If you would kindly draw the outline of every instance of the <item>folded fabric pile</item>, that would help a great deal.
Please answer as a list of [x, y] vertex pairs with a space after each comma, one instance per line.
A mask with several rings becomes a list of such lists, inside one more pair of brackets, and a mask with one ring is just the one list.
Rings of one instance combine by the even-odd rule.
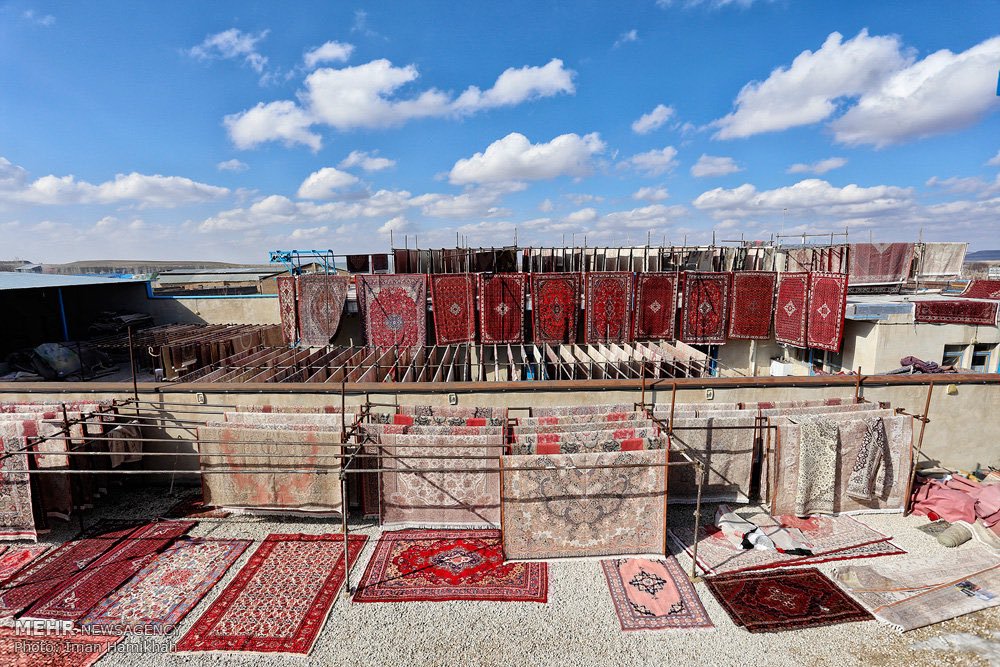
[[[952, 523], [965, 524], [969, 535], [959, 540], [965, 541], [977, 534], [995, 542], [994, 537], [1000, 537], [1000, 482], [984, 483], [956, 475], [952, 475], [941, 480], [918, 475], [912, 498], [912, 510], [915, 514], [927, 516], [933, 520], [943, 519]], [[957, 544], [947, 544], [947, 546], [957, 546]]]

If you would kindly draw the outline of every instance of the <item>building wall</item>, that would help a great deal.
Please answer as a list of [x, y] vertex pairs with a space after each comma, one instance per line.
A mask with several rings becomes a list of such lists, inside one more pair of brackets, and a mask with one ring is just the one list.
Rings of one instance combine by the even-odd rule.
[[195, 297], [165, 298], [149, 298], [143, 293], [120, 307], [151, 314], [157, 324], [180, 323], [225, 324], [272, 324], [281, 323], [277, 297], [256, 295], [244, 297], [201, 298]]

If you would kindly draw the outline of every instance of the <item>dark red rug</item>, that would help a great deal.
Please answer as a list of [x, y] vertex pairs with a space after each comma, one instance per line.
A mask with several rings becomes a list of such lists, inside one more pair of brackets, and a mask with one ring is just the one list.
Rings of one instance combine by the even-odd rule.
[[634, 313], [634, 338], [638, 340], [659, 339], [671, 340], [675, 338], [676, 307], [677, 299], [677, 273], [642, 273], [637, 276]]
[[548, 343], [552, 344], [575, 343], [577, 339], [577, 327], [579, 307], [580, 273], [536, 273], [531, 275], [533, 339], [535, 343]]
[[326, 346], [337, 333], [346, 301], [349, 282], [348, 277], [322, 274], [299, 275], [296, 288], [298, 302], [297, 311], [299, 338], [303, 345], [312, 346]]
[[909, 275], [915, 247], [914, 243], [854, 243], [849, 245], [849, 275], [851, 284], [892, 283], [904, 282]]
[[807, 341], [808, 347], [836, 352], [840, 350], [843, 334], [848, 282], [847, 274], [815, 272], [809, 274]]
[[733, 279], [730, 300], [728, 337], [735, 339], [766, 339], [770, 337], [774, 297], [777, 278], [776, 274], [771, 272], [741, 271], [733, 273]]
[[806, 568], [797, 570], [784, 570], [727, 574], [705, 579], [706, 585], [735, 623], [753, 633], [793, 630], [857, 621], [874, 620], [870, 614], [817, 569]]
[[777, 299], [775, 303], [774, 318], [775, 339], [780, 343], [784, 343], [804, 348], [806, 344], [808, 273], [783, 273], [779, 282]]
[[405, 347], [424, 346], [426, 339], [426, 277], [422, 274], [367, 275], [359, 274], [355, 276], [359, 311], [365, 329], [367, 345], [377, 347], [401, 346]]
[[971, 280], [964, 291], [960, 295], [968, 298], [989, 299], [1000, 299], [1000, 280]]
[[610, 341], [619, 342], [628, 340], [631, 332], [630, 322], [631, 304], [633, 292], [632, 280], [634, 275], [630, 272], [586, 272], [585, 327], [585, 341], [589, 343]]
[[296, 285], [294, 276], [282, 276], [277, 278], [277, 291], [283, 338], [286, 343], [294, 343], [298, 338], [298, 328], [296, 310]]
[[997, 319], [998, 306], [997, 302], [975, 301], [955, 298], [931, 301], [915, 301], [915, 321], [929, 323], [976, 325], [994, 326]]
[[21, 631], [9, 628], [0, 628], [0, 656], [8, 656], [2, 659], [2, 664], [12, 667], [89, 667], [99, 661], [114, 645], [123, 640], [124, 636], [94, 635], [75, 633], [43, 635], [26, 635]]
[[432, 275], [431, 282], [432, 310], [434, 321], [436, 344], [445, 344], [474, 341], [476, 328], [475, 315], [475, 278], [472, 274]]
[[524, 308], [526, 285], [526, 276], [522, 274], [479, 274], [479, 322], [481, 342], [485, 344], [502, 343], [521, 343], [524, 339]]
[[731, 273], [724, 272], [686, 272], [685, 277], [681, 332], [680, 340], [695, 344], [720, 344], [725, 343]]
[[437, 601], [460, 600], [546, 602], [548, 586], [546, 562], [504, 563], [499, 530], [422, 530], [416, 529], [383, 533], [353, 598], [355, 602]]

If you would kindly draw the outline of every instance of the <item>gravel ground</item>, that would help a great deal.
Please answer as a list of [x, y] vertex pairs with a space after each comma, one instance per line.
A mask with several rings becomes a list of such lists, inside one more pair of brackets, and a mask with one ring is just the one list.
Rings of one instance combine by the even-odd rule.
[[[964, 632], [986, 637], [1000, 627], [1000, 607], [902, 635], [878, 622], [855, 623], [773, 634], [751, 634], [733, 624], [702, 582], [695, 586], [716, 628], [710, 631], [621, 632], [599, 563], [593, 560], [552, 562], [549, 566], [549, 603], [423, 602], [351, 604], [339, 596], [309, 658], [230, 653], [174, 655], [168, 651], [232, 579], [256, 547], [254, 543], [182, 623], [174, 635], [158, 638], [129, 636], [98, 663], [100, 667], [178, 665], [273, 665], [402, 666], [470, 664], [480, 666], [540, 665], [593, 667], [598, 665], [661, 666], [665, 664], [700, 665], [908, 665], [988, 665], [985, 660], [966, 652], [913, 650], [910, 645], [940, 635]], [[191, 534], [195, 536], [261, 539], [271, 532], [339, 533], [340, 520], [282, 519], [235, 515], [227, 519], [203, 519]], [[139, 492], [120, 492], [114, 504], [106, 503], [88, 514], [85, 526], [101, 518], [152, 517], [172, 506], [181, 496], [157, 488]], [[932, 537], [914, 529], [928, 521], [921, 516], [869, 515], [857, 518], [877, 530], [893, 536], [897, 544], [913, 554], [943, 550]], [[371, 555], [380, 529], [371, 522], [351, 521], [351, 531], [369, 535], [370, 539], [351, 575], [355, 586]], [[72, 537], [80, 528], [76, 522], [44, 536], [45, 541], [58, 542]], [[691, 521], [690, 507], [671, 508], [671, 526]], [[688, 570], [691, 560], [682, 555], [679, 560]], [[828, 573], [837, 563], [819, 564]]]

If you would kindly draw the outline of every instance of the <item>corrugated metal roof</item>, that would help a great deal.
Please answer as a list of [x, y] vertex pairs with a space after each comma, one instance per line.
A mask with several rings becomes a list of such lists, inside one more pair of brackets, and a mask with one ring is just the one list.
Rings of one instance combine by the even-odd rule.
[[0, 291], [5, 290], [44, 288], [69, 287], [108, 284], [119, 284], [145, 282], [144, 280], [114, 278], [94, 276], [82, 276], [43, 274], [11, 272], [0, 272]]

